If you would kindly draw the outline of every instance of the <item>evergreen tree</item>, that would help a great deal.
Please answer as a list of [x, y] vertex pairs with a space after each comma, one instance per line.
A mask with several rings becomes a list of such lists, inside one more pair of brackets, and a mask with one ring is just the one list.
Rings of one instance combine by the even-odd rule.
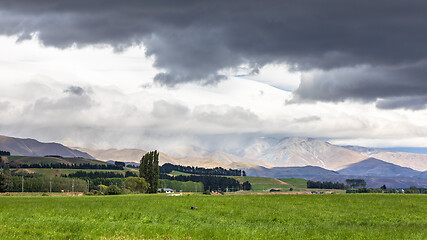
[[8, 173], [4, 173], [0, 172], [0, 192], [6, 192], [10, 184], [10, 175]]
[[140, 177], [144, 178], [150, 186], [149, 185], [148, 193], [157, 193], [159, 174], [159, 159], [158, 161], [159, 154], [157, 151], [153, 151], [145, 154], [142, 158], [140, 164]]

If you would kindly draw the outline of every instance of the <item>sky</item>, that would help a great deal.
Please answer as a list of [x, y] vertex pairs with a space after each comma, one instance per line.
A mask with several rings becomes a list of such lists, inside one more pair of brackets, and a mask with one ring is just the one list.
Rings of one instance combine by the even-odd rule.
[[406, 2], [392, 0], [358, 1], [327, 0], [323, 1], [143, 1], [91, 1], [5, 0], [0, 3], [0, 135], [35, 138], [41, 141], [55, 141], [71, 146], [98, 148], [156, 148], [161, 150], [183, 145], [194, 145], [210, 149], [234, 149], [244, 146], [249, 139], [267, 136], [279, 138], [296, 136], [319, 138], [336, 144], [388, 148], [427, 148], [427, 49], [424, 44], [427, 40], [427, 3], [418, 0]]

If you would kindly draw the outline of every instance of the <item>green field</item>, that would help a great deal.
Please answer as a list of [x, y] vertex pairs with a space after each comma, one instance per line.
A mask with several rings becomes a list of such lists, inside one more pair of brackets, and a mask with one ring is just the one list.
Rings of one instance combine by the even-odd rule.
[[280, 180], [287, 183], [291, 185], [295, 188], [302, 189], [306, 189], [307, 187], [307, 181], [306, 179], [298, 178], [281, 178], [278, 180]]
[[176, 171], [175, 170], [170, 173], [168, 174], [175, 176], [184, 175], [185, 176], [191, 175], [193, 174], [187, 173]]
[[253, 191], [262, 191], [267, 190], [273, 188], [278, 188], [286, 190], [292, 187], [294, 187], [293, 186], [274, 178], [256, 177], [249, 177], [247, 176], [243, 177], [237, 176], [233, 176], [235, 177], [231, 177], [236, 179], [242, 183], [246, 181], [249, 181], [252, 186]]
[[[2, 239], [427, 239], [427, 195], [372, 194], [302, 195], [208, 196], [198, 194], [175, 197], [168, 197], [164, 195], [140, 195], [61, 197], [0, 197], [0, 235]], [[197, 206], [198, 210], [190, 210], [190, 206]]]

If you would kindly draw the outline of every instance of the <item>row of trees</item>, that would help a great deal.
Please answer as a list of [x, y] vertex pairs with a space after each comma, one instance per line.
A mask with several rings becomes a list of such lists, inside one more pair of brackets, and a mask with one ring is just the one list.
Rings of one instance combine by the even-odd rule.
[[[195, 182], [201, 182], [204, 186], [204, 190], [217, 191], [223, 191], [227, 189], [231, 191], [236, 191], [244, 189], [243, 185], [239, 184], [241, 183], [235, 179], [226, 177], [222, 177], [203, 175], [188, 175], [186, 176], [182, 175], [176, 176], [172, 176], [165, 174], [160, 174], [160, 179], [177, 180], [177, 181], [186, 182], [190, 181]], [[249, 182], [244, 182], [245, 190], [250, 190], [252, 187]]]
[[346, 181], [347, 185], [348, 185], [352, 188], [365, 188], [366, 186], [367, 185], [365, 180], [363, 179], [346, 179]]
[[236, 176], [246, 176], [246, 172], [238, 169], [226, 169], [219, 167], [218, 167], [211, 169], [204, 168], [200, 167], [186, 166], [176, 165], [168, 163], [164, 163], [160, 168], [160, 173], [170, 173], [173, 171], [179, 171], [179, 172], [195, 174], [202, 175], [215, 175]]
[[6, 151], [1, 151], [0, 149], [0, 156], [10, 156], [11, 155], [10, 152]]
[[121, 173], [122, 172], [100, 171], [92, 171], [88, 172], [84, 171], [76, 171], [78, 172], [67, 174], [62, 174], [61, 177], [78, 178], [88, 179], [103, 178], [120, 178], [135, 177], [139, 177], [134, 173], [130, 171], [126, 171], [125, 174]]
[[120, 165], [106, 164], [92, 164], [88, 163], [76, 164], [56, 163], [46, 163], [26, 164], [19, 164], [11, 163], [10, 166], [12, 168], [44, 168], [65, 169], [94, 169], [115, 170], [124, 170], [124, 167]]
[[326, 181], [324, 182], [318, 181], [314, 181], [308, 180], [307, 183], [307, 188], [311, 188], [328, 189], [346, 189], [346, 185], [342, 183], [336, 182], [335, 183]]
[[8, 176], [4, 173], [0, 173], [0, 192], [22, 192], [20, 191], [29, 192], [59, 192], [63, 191], [68, 192], [87, 192], [87, 182], [83, 180], [79, 179], [74, 179], [58, 177], [43, 177], [25, 178], [17, 176]]
[[414, 186], [413, 186], [408, 189], [397, 189], [393, 188], [389, 189], [385, 188], [385, 185], [379, 188], [368, 188], [364, 187], [356, 189], [347, 189], [346, 193], [398, 193], [417, 194], [427, 194], [427, 189], [425, 188], [418, 188]]

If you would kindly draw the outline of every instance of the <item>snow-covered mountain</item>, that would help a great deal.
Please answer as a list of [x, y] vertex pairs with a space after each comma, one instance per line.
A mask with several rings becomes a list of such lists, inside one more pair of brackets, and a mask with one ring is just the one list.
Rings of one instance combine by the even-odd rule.
[[[408, 167], [422, 172], [427, 170], [427, 154], [421, 154], [398, 152], [394, 152], [372, 148], [368, 148], [356, 146], [337, 146], [321, 140], [310, 138], [292, 137], [283, 139], [267, 138], [257, 138], [253, 140], [245, 147], [233, 151], [234, 154], [216, 149], [208, 150], [192, 146], [187, 146], [160, 153], [160, 164], [169, 163], [183, 165], [206, 167], [243, 168], [251, 168], [259, 166], [270, 168], [275, 167], [291, 167], [314, 166], [330, 170], [337, 171], [369, 158], [374, 158], [403, 167]], [[0, 136], [0, 150], [10, 151], [12, 155], [37, 156], [58, 155], [66, 157], [73, 157], [94, 158], [105, 161], [109, 160], [129, 162], [138, 162], [147, 151], [140, 149], [117, 149], [97, 150], [81, 148], [72, 149], [57, 143], [42, 143], [33, 139], [23, 139]]]
[[317, 166], [332, 170], [339, 170], [349, 165], [366, 159], [366, 156], [357, 152], [319, 140], [310, 138], [305, 138], [294, 137], [275, 140], [271, 138], [262, 138], [256, 139], [254, 143], [243, 150], [240, 157], [252, 159], [258, 159], [266, 162], [270, 165], [274, 167], [312, 166]]

